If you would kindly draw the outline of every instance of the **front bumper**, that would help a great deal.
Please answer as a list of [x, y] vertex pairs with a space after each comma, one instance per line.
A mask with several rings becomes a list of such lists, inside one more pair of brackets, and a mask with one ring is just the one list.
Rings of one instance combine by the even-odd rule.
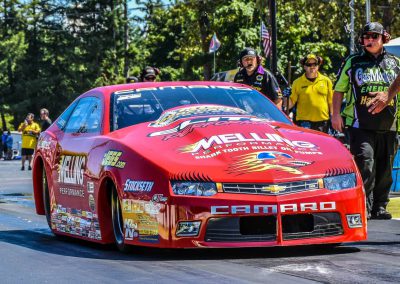
[[[281, 196], [268, 196], [233, 194], [218, 194], [212, 198], [183, 196], [172, 196], [169, 208], [169, 238], [160, 241], [160, 245], [164, 247], [179, 248], [202, 247], [255, 247], [304, 245], [351, 242], [366, 240], [367, 235], [364, 192], [361, 187], [353, 189], [334, 192], [325, 189]], [[176, 235], [177, 224], [181, 221], [196, 221], [201, 221], [200, 230], [198, 236], [180, 237]], [[359, 213], [361, 225], [357, 227], [349, 226], [347, 216]]]

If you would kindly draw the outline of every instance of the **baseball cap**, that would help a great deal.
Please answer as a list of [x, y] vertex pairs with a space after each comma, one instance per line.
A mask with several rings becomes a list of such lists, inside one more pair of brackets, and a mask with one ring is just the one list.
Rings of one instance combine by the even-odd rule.
[[308, 54], [305, 58], [304, 64], [308, 63], [310, 60], [315, 60], [317, 63], [318, 65], [319, 63], [318, 57], [314, 54]]
[[246, 47], [245, 49], [241, 51], [239, 57], [240, 55], [240, 59], [242, 59], [244, 57], [248, 56], [255, 57], [257, 56], [257, 52], [252, 48]]
[[156, 74], [154, 68], [150, 67], [146, 67], [144, 70], [143, 75], [144, 78], [151, 77], [156, 77]]
[[384, 30], [383, 25], [377, 22], [369, 22], [363, 27], [362, 34], [369, 33], [367, 32], [371, 33], [384, 34]]

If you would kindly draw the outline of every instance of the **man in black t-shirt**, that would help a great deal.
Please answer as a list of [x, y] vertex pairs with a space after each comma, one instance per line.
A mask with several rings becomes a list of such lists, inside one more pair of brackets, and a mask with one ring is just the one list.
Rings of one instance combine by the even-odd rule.
[[40, 111], [41, 125], [41, 130], [42, 132], [46, 130], [52, 123], [51, 119], [49, 117], [49, 112], [46, 108], [42, 108]]
[[245, 48], [240, 54], [239, 62], [241, 68], [235, 76], [234, 78], [234, 82], [248, 85], [262, 93], [266, 96], [272, 101], [280, 108], [282, 107], [282, 94], [276, 79], [271, 72], [265, 69], [261, 66], [261, 57], [259, 57], [254, 49], [250, 48]]

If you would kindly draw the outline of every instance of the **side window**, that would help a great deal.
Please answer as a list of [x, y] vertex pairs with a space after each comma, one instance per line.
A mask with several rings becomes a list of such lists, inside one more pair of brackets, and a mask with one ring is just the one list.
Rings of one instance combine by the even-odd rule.
[[157, 101], [153, 99], [151, 93], [145, 93], [141, 94], [126, 96], [122, 95], [114, 98], [114, 121], [116, 122], [114, 125], [114, 130], [145, 122], [147, 122], [158, 118], [162, 111], [160, 106]]
[[91, 108], [89, 111], [86, 123], [87, 128], [87, 132], [92, 133], [99, 132], [101, 127], [102, 115], [102, 109], [101, 100], [100, 100], [96, 98], [91, 106]]
[[56, 123], [59, 128], [62, 129], [64, 128], [72, 112], [76, 106], [78, 102], [76, 101], [67, 108], [58, 118]]
[[69, 133], [94, 133], [100, 131], [101, 123], [101, 119], [102, 109], [101, 100], [95, 97], [85, 97], [80, 100], [75, 108], [72, 113], [68, 121], [64, 130]]

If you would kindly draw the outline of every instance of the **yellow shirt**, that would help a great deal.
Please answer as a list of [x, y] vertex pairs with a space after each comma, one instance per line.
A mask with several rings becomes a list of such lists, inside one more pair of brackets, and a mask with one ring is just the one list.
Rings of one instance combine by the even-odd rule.
[[[37, 140], [37, 136], [40, 132], [40, 126], [35, 122], [30, 123], [32, 124], [28, 124], [22, 132], [22, 148], [30, 149], [34, 149], [36, 146]], [[20, 129], [23, 127], [23, 123], [21, 123], [18, 129]], [[37, 134], [29, 133], [32, 131], [36, 131]]]
[[329, 120], [329, 107], [332, 103], [333, 89], [331, 80], [318, 72], [318, 75], [314, 82], [308, 80], [304, 74], [293, 82], [292, 91], [290, 98], [293, 104], [297, 103], [297, 107], [296, 120], [306, 120], [314, 122]]

